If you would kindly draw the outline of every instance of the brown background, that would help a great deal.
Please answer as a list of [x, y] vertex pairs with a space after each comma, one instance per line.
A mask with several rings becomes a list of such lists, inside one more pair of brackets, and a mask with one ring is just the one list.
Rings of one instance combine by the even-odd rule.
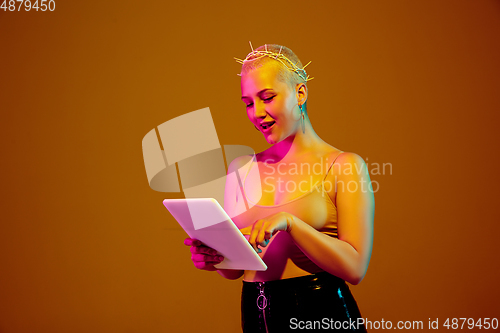
[[68, 1], [56, 0], [56, 12], [0, 12], [1, 204], [0, 249], [0, 332], [239, 332], [240, 281], [228, 281], [212, 272], [197, 271], [191, 264], [189, 251], [182, 243], [185, 235], [160, 202], [170, 196], [149, 189], [142, 159], [141, 140], [148, 131], [171, 118], [209, 106], [222, 144], [244, 144], [260, 151], [268, 146], [247, 120], [239, 89], [238, 65], [232, 57], [244, 57], [249, 51], [248, 40], [255, 46], [274, 42], [291, 47], [305, 63], [312, 60], [307, 72], [316, 78], [310, 82], [309, 115], [318, 135], [337, 148], [358, 153], [370, 163], [392, 163], [393, 173], [371, 177], [381, 185], [376, 195], [375, 240], [369, 271], [360, 285], [351, 287], [364, 316], [371, 320], [423, 320], [453, 317], [499, 317], [498, 257], [499, 213], [498, 133], [500, 73], [500, 2], [481, 0], [267, 2]]

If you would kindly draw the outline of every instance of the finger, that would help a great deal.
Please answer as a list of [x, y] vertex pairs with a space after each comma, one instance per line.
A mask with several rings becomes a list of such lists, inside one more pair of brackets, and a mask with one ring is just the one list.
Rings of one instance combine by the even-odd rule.
[[270, 240], [268, 239], [264, 239], [264, 241], [262, 241], [259, 245], [262, 247], [267, 247], [268, 243], [269, 245]]
[[263, 224], [262, 228], [259, 231], [259, 233], [256, 239], [256, 243], [261, 246], [265, 246], [268, 245], [264, 243], [264, 242], [266, 238], [267, 229], [268, 229], [271, 223], [270, 221], [265, 221]]
[[249, 235], [251, 232], [253, 225], [251, 225], [249, 226], [238, 230], [240, 230], [240, 232], [244, 235]]
[[218, 269], [213, 266], [216, 264], [208, 264], [201, 262], [197, 263], [194, 263], [194, 266], [198, 269], [210, 271], [214, 271]]
[[197, 240], [198, 239], [187, 238], [184, 240], [184, 244], [188, 246], [198, 246], [202, 245], [201, 241]]
[[224, 257], [219, 255], [215, 255], [197, 254], [192, 254], [191, 258], [193, 262], [202, 262], [216, 264], [222, 262], [224, 259]]
[[253, 224], [251, 233], [249, 239], [250, 244], [251, 244], [255, 251], [257, 251], [258, 247], [257, 249], [256, 239], [257, 237], [263, 222], [263, 220], [258, 220]]
[[271, 238], [277, 233], [277, 230], [274, 228], [269, 228], [265, 231], [264, 242], [265, 242], [269, 243]]
[[217, 251], [211, 248], [204, 246], [192, 246], [190, 249], [191, 253], [194, 254], [202, 254], [213, 255], [217, 255]]
[[250, 234], [248, 238], [248, 240], [252, 247], [256, 250], [254, 243], [254, 241], [256, 236], [254, 230], [256, 230], [256, 225], [258, 222], [258, 221], [253, 224], [252, 223]]

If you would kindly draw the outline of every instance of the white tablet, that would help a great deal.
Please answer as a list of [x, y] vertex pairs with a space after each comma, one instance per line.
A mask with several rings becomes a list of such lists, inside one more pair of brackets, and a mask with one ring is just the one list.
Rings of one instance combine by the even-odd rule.
[[213, 267], [221, 269], [228, 269], [251, 270], [263, 271], [267, 269], [266, 265], [224, 210], [216, 200], [212, 198], [190, 198], [188, 199], [164, 199], [163, 204], [191, 238], [200, 240], [203, 244], [214, 249], [225, 258], [222, 262]]

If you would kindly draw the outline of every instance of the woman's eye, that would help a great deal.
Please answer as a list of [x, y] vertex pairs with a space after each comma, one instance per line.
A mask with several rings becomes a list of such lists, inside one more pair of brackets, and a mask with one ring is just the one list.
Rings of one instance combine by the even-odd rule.
[[270, 96], [272, 97], [265, 98], [264, 101], [268, 102], [272, 100], [275, 96]]
[[252, 106], [254, 104], [252, 103], [248, 103], [250, 104], [246, 104], [246, 106], [247, 108]]

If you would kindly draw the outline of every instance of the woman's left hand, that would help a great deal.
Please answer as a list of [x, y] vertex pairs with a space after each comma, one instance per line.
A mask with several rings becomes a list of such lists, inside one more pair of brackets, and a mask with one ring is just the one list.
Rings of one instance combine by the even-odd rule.
[[246, 231], [250, 231], [249, 241], [252, 246], [259, 254], [262, 250], [258, 248], [258, 246], [265, 247], [269, 244], [270, 239], [279, 231], [290, 231], [292, 227], [293, 216], [286, 212], [281, 212], [268, 216], [262, 219], [258, 220], [250, 226], [241, 230], [242, 232]]

